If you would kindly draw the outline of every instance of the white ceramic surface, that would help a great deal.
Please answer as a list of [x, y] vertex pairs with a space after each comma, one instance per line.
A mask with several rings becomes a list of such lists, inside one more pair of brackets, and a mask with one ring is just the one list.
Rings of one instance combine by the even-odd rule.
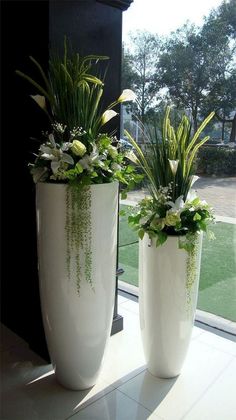
[[118, 183], [95, 185], [91, 186], [92, 249], [92, 278], [94, 291], [82, 276], [79, 295], [76, 288], [76, 275], [72, 273], [72, 278], [68, 278], [68, 272], [66, 263], [67, 247], [65, 224], [66, 218], [66, 185], [56, 184], [38, 183], [36, 194], [36, 200], [38, 239], [38, 253], [41, 303], [45, 332], [51, 360], [58, 380], [61, 384], [70, 389], [87, 389], [95, 384], [101, 365], [107, 341], [110, 335], [114, 304], [116, 268], [117, 222], [118, 190]]
[[202, 237], [202, 235], [199, 236], [199, 243], [198, 252], [196, 260], [196, 274], [194, 283], [190, 290], [190, 302], [189, 300], [186, 286], [187, 270], [187, 261], [188, 255], [186, 251], [178, 248], [178, 237], [169, 237], [164, 245], [156, 247], [154, 243], [150, 246], [150, 240], [146, 234], [144, 239], [139, 241], [139, 291], [140, 313], [140, 324], [145, 356], [149, 371], [154, 375], [163, 378], [169, 378], [177, 376], [180, 372], [185, 358], [190, 341], [196, 307], [199, 279]]

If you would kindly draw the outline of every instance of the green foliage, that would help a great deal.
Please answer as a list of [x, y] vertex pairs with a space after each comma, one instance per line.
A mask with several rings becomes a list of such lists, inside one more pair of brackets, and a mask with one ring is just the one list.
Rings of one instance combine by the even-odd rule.
[[[216, 111], [216, 116], [220, 116], [222, 123], [232, 118], [232, 114], [235, 110], [236, 105], [235, 82], [236, 21], [236, 5], [235, 0], [227, 0], [205, 17], [203, 25], [198, 27], [188, 23], [170, 34], [166, 39], [158, 39], [157, 48], [153, 47], [146, 35], [146, 42], [141, 42], [140, 32], [134, 33], [127, 44], [132, 47], [124, 49], [124, 80], [128, 82], [130, 87], [134, 88], [137, 92], [140, 106], [133, 111], [143, 122], [147, 120], [148, 113], [155, 113], [160, 106], [161, 99], [165, 96], [165, 100], [177, 105], [178, 109], [190, 110], [193, 118], [195, 131], [201, 116], [205, 117], [212, 110]], [[151, 34], [154, 40], [158, 34]], [[144, 62], [149, 64], [145, 66], [140, 64]]]
[[62, 58], [53, 52], [50, 57], [48, 74], [44, 71], [39, 63], [31, 57], [32, 61], [38, 70], [42, 81], [42, 85], [20, 71], [16, 72], [33, 85], [40, 94], [31, 96], [37, 104], [48, 115], [51, 124], [49, 133], [42, 133], [43, 137], [34, 161], [30, 166], [34, 182], [54, 182], [68, 184], [66, 225], [67, 239], [67, 267], [69, 277], [76, 278], [76, 286], [79, 294], [81, 276], [92, 286], [91, 271], [92, 258], [91, 253], [91, 197], [89, 185], [108, 183], [117, 180], [124, 184], [126, 190], [133, 187], [140, 177], [132, 166], [127, 164], [126, 154], [121, 151], [121, 147], [117, 139], [108, 133], [102, 132], [105, 124], [118, 113], [111, 109], [123, 102], [136, 99], [134, 93], [129, 90], [124, 90], [118, 99], [111, 103], [107, 109], [102, 110], [103, 80], [97, 77], [97, 72], [94, 68], [99, 61], [108, 58], [91, 55], [82, 57], [71, 49], [68, 53], [67, 43], [65, 39], [64, 48], [64, 53]]
[[179, 236], [179, 247], [189, 252], [190, 252], [194, 249], [196, 238], [199, 232], [203, 231], [208, 232], [208, 225], [214, 220], [211, 208], [205, 202], [201, 202], [198, 197], [193, 198], [189, 197], [185, 202], [180, 198], [174, 203], [169, 201], [167, 193], [161, 193], [159, 199], [147, 198], [143, 199], [128, 217], [129, 226], [137, 232], [140, 239], [143, 239], [145, 232], [151, 239], [155, 239], [157, 247], [164, 244], [169, 235]]
[[146, 136], [148, 148], [146, 153], [142, 151], [140, 147], [130, 135], [127, 131], [126, 134], [136, 151], [137, 164], [141, 167], [149, 182], [149, 186], [151, 194], [155, 200], [159, 195], [160, 188], [167, 187], [169, 191], [170, 197], [173, 202], [182, 195], [185, 201], [191, 185], [193, 172], [194, 158], [198, 150], [209, 138], [208, 135], [199, 141], [200, 135], [206, 126], [213, 117], [215, 113], [211, 113], [202, 123], [194, 134], [191, 133], [191, 123], [187, 116], [184, 114], [176, 130], [171, 124], [170, 115], [170, 107], [167, 107], [161, 127], [161, 132], [158, 124], [154, 124], [153, 128]]
[[42, 69], [41, 65], [32, 57], [29, 57], [38, 70], [42, 80], [42, 83], [35, 81], [29, 76], [17, 70], [16, 73], [24, 78], [32, 84], [37, 90], [41, 94], [46, 98], [47, 105], [45, 109], [51, 121], [64, 124], [70, 132], [76, 127], [83, 127], [87, 134], [93, 136], [97, 135], [101, 125], [99, 104], [103, 91], [103, 82], [94, 75], [94, 67], [99, 61], [108, 59], [108, 57], [91, 55], [82, 57], [71, 48], [69, 52], [66, 39], [65, 38], [63, 58], [53, 51], [51, 54], [48, 73]]
[[100, 60], [105, 60], [109, 57], [91, 55], [82, 57], [70, 48], [69, 52], [66, 39], [64, 45], [64, 53], [62, 57], [52, 51], [50, 58], [48, 76], [37, 61], [31, 57], [31, 59], [38, 70], [42, 80], [42, 84], [35, 81], [27, 75], [19, 71], [17, 73], [33, 85], [41, 95], [31, 96], [40, 108], [47, 113], [51, 122], [51, 129], [49, 133], [45, 133], [34, 163], [30, 164], [34, 182], [60, 182], [83, 186], [91, 184], [105, 183], [117, 180], [124, 184], [126, 189], [133, 188], [134, 184], [139, 181], [140, 177], [131, 166], [126, 164], [127, 160], [116, 138], [107, 133], [103, 133], [105, 124], [118, 113], [111, 109], [123, 102], [134, 100], [135, 96], [133, 92], [127, 89], [123, 91], [119, 98], [110, 104], [107, 109], [102, 110], [102, 98], [104, 86], [103, 80], [97, 77], [98, 70], [95, 69]]
[[224, 147], [209, 146], [205, 146], [199, 150], [196, 163], [197, 164], [196, 169], [197, 173], [201, 174], [223, 176], [225, 175], [230, 176], [236, 176], [236, 148], [232, 149]]
[[130, 35], [129, 49], [125, 47], [123, 55], [122, 82], [124, 86], [133, 89], [136, 93], [137, 97], [137, 101], [128, 107], [132, 109], [132, 113], [143, 122], [146, 114], [154, 106], [155, 98], [160, 87], [157, 81], [156, 72], [156, 66], [157, 58], [160, 52], [160, 41], [157, 35], [144, 31], [138, 31]]
[[[166, 42], [165, 48], [159, 62], [160, 75], [163, 85], [168, 88], [170, 97], [178, 106], [186, 109], [190, 109], [193, 116], [195, 130], [198, 120], [200, 111], [202, 112], [209, 98], [214, 92], [220, 94], [219, 87], [219, 81], [223, 84], [227, 83], [228, 72], [233, 58], [233, 49], [229, 43], [226, 35], [221, 33], [216, 19], [209, 24], [207, 20], [201, 29], [198, 28], [193, 25], [186, 25], [170, 36]], [[211, 108], [212, 110], [212, 105], [210, 100]]]
[[130, 135], [126, 133], [136, 152], [136, 162], [141, 168], [147, 179], [151, 197], [143, 199], [139, 204], [136, 210], [128, 218], [129, 225], [138, 232], [139, 237], [142, 239], [145, 233], [156, 240], [156, 246], [162, 245], [167, 239], [169, 235], [178, 235], [180, 238], [180, 248], [186, 249], [190, 254], [195, 246], [196, 235], [201, 231], [207, 231], [208, 224], [214, 219], [211, 210], [207, 204], [201, 201], [191, 189], [192, 183], [194, 182], [193, 171], [194, 159], [198, 150], [208, 139], [208, 137], [199, 140], [199, 136], [209, 122], [213, 117], [215, 113], [211, 113], [202, 123], [195, 133], [191, 134], [191, 125], [189, 120], [185, 114], [176, 129], [171, 125], [170, 114], [170, 108], [167, 107], [161, 127], [157, 126], [150, 132], [148, 138], [149, 146], [144, 153], [140, 147]]
[[[78, 186], [68, 186], [67, 189], [66, 225], [67, 243], [67, 269], [69, 278], [73, 278], [72, 273], [76, 273], [76, 285], [77, 291], [79, 294], [80, 290], [81, 279], [84, 275], [86, 281], [93, 287], [92, 280], [92, 270], [91, 247], [92, 230], [91, 223], [91, 191], [88, 187], [80, 188]], [[82, 271], [82, 267], [84, 267], [84, 271]]]

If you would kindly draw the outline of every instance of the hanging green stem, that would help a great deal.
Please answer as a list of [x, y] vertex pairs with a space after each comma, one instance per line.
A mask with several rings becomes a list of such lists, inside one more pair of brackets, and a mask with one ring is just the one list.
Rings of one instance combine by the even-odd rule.
[[66, 209], [66, 223], [67, 245], [67, 269], [70, 280], [74, 278], [76, 279], [76, 287], [79, 294], [81, 282], [84, 278], [93, 288], [92, 279], [92, 257], [91, 244], [92, 238], [91, 215], [91, 191], [90, 187], [73, 186], [67, 186]]

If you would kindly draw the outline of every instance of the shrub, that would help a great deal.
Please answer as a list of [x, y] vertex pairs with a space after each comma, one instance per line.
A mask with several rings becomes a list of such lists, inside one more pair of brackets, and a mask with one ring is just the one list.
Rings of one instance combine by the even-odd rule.
[[221, 147], [211, 146], [206, 146], [199, 149], [196, 164], [196, 173], [201, 174], [222, 176], [226, 175], [231, 176], [236, 175], [236, 148], [232, 149], [225, 147], [219, 146]]

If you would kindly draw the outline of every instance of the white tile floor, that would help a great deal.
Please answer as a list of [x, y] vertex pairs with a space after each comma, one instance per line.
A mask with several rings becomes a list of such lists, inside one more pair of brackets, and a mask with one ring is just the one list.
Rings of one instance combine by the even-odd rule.
[[236, 420], [236, 343], [195, 326], [188, 354], [181, 375], [177, 378], [169, 380], [155, 378], [146, 371], [139, 330], [138, 309], [138, 303], [119, 295], [119, 312], [124, 318], [124, 330], [110, 338], [108, 349], [97, 385], [90, 390], [78, 392], [65, 390], [56, 382], [51, 365], [46, 365], [44, 361], [29, 349], [26, 343], [2, 325], [1, 350], [1, 411], [0, 420], [63, 420], [67, 419], [108, 420], [141, 420], [145, 419], [162, 420]]

